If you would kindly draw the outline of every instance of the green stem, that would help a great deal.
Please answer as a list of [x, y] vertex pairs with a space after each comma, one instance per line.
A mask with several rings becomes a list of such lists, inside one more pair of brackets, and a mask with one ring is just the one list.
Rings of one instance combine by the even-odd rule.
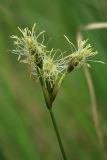
[[44, 82], [42, 78], [43, 77], [40, 77], [40, 81], [42, 88], [45, 99], [46, 105], [50, 113], [51, 118], [53, 125], [57, 138], [62, 155], [63, 159], [63, 160], [67, 160], [64, 149], [62, 143], [60, 135], [58, 129], [55, 119], [54, 115], [52, 111], [52, 104], [49, 94], [48, 90], [44, 87], [45, 85], [44, 86]]
[[60, 135], [58, 129], [55, 119], [54, 115], [52, 111], [52, 107], [51, 106], [49, 110], [52, 121], [53, 125], [57, 138], [62, 155], [63, 159], [63, 160], [67, 160], [64, 149], [62, 143]]

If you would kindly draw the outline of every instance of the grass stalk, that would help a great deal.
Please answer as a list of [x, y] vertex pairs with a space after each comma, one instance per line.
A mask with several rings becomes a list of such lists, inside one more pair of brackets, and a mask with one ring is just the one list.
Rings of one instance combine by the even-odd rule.
[[[92, 116], [95, 127], [98, 140], [100, 149], [102, 154], [103, 159], [106, 160], [107, 158], [107, 154], [105, 148], [104, 138], [103, 131], [101, 126], [100, 117], [97, 107], [97, 103], [94, 87], [91, 75], [89, 70], [87, 66], [85, 65], [84, 64], [83, 69], [84, 73], [87, 83], [90, 97], [91, 103]], [[82, 31], [92, 30], [96, 29], [100, 29], [107, 28], [107, 23], [103, 23], [104, 22], [100, 23], [92, 23], [82, 26], [81, 25], [77, 33], [77, 42], [82, 41], [83, 39]]]
[[64, 149], [61, 139], [58, 129], [58, 127], [53, 113], [52, 108], [52, 106], [49, 110], [50, 115], [53, 125], [57, 138], [60, 149], [62, 154], [63, 160], [67, 160]]

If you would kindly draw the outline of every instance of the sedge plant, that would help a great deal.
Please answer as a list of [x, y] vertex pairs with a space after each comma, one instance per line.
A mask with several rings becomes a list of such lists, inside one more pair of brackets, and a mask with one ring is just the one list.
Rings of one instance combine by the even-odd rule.
[[[15, 49], [12, 50], [12, 54], [13, 53], [18, 55], [18, 61], [24, 63], [28, 65], [30, 69], [30, 75], [32, 76], [40, 82], [45, 100], [47, 108], [50, 114], [53, 125], [57, 138], [62, 155], [63, 159], [68, 160], [67, 159], [62, 142], [59, 132], [52, 108], [54, 102], [58, 92], [65, 77], [69, 74], [75, 69], [80, 67], [86, 63], [88, 67], [89, 66], [88, 62], [94, 60], [90, 59], [97, 54], [97, 52], [93, 50], [92, 46], [88, 43], [88, 40], [86, 40], [78, 41], [77, 47], [75, 47], [73, 43], [69, 40], [67, 36], [64, 35], [65, 38], [70, 46], [71, 49], [67, 55], [63, 54], [64, 53], [60, 50], [52, 48], [50, 51], [44, 43], [44, 31], [37, 33], [37, 29], [36, 24], [34, 24], [31, 30], [27, 28], [22, 29], [18, 28], [21, 33], [21, 36], [19, 37], [15, 35], [14, 35], [10, 37], [14, 39], [14, 43]], [[42, 36], [43, 37], [41, 41], [39, 40], [40, 36]]]

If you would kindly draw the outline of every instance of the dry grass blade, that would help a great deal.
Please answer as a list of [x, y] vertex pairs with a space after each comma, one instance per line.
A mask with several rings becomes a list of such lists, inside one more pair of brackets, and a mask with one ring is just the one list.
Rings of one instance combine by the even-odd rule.
[[[90, 98], [91, 102], [91, 106], [92, 116], [96, 131], [97, 137], [99, 142], [99, 146], [102, 153], [103, 159], [106, 160], [107, 158], [105, 147], [104, 140], [103, 130], [102, 130], [100, 122], [100, 118], [97, 108], [97, 104], [95, 92], [94, 87], [92, 80], [91, 75], [87, 66], [85, 64], [83, 67], [84, 73], [87, 83], [89, 91]], [[90, 23], [92, 24], [83, 25], [85, 26], [80, 26], [80, 27], [77, 33], [77, 42], [80, 41], [82, 41], [83, 37], [82, 35], [82, 31], [84, 31], [96, 29], [100, 29], [107, 28], [107, 23]]]
[[98, 29], [102, 29], [107, 28], [107, 23], [103, 22], [105, 23], [91, 23], [84, 26], [79, 27], [83, 30], [89, 30]]

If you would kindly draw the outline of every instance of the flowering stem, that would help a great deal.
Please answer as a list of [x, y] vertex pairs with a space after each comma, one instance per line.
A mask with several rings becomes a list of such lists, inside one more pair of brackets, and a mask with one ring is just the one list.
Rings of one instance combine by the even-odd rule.
[[51, 106], [49, 110], [51, 118], [53, 125], [57, 138], [62, 155], [63, 159], [63, 160], [67, 160], [65, 153], [64, 148], [62, 144], [61, 138], [59, 133], [58, 129], [54, 115], [52, 111], [52, 107]]
[[[56, 134], [60, 149], [62, 154], [63, 160], [67, 160], [64, 149], [61, 139], [58, 129], [56, 121], [54, 115], [52, 111], [52, 103], [50, 99], [50, 97], [48, 91], [44, 86], [45, 86], [44, 83], [43, 79], [41, 76], [39, 80], [40, 80], [40, 81], [44, 96], [47, 108], [48, 108], [50, 114], [54, 129]], [[39, 73], [39, 70], [38, 71]]]

